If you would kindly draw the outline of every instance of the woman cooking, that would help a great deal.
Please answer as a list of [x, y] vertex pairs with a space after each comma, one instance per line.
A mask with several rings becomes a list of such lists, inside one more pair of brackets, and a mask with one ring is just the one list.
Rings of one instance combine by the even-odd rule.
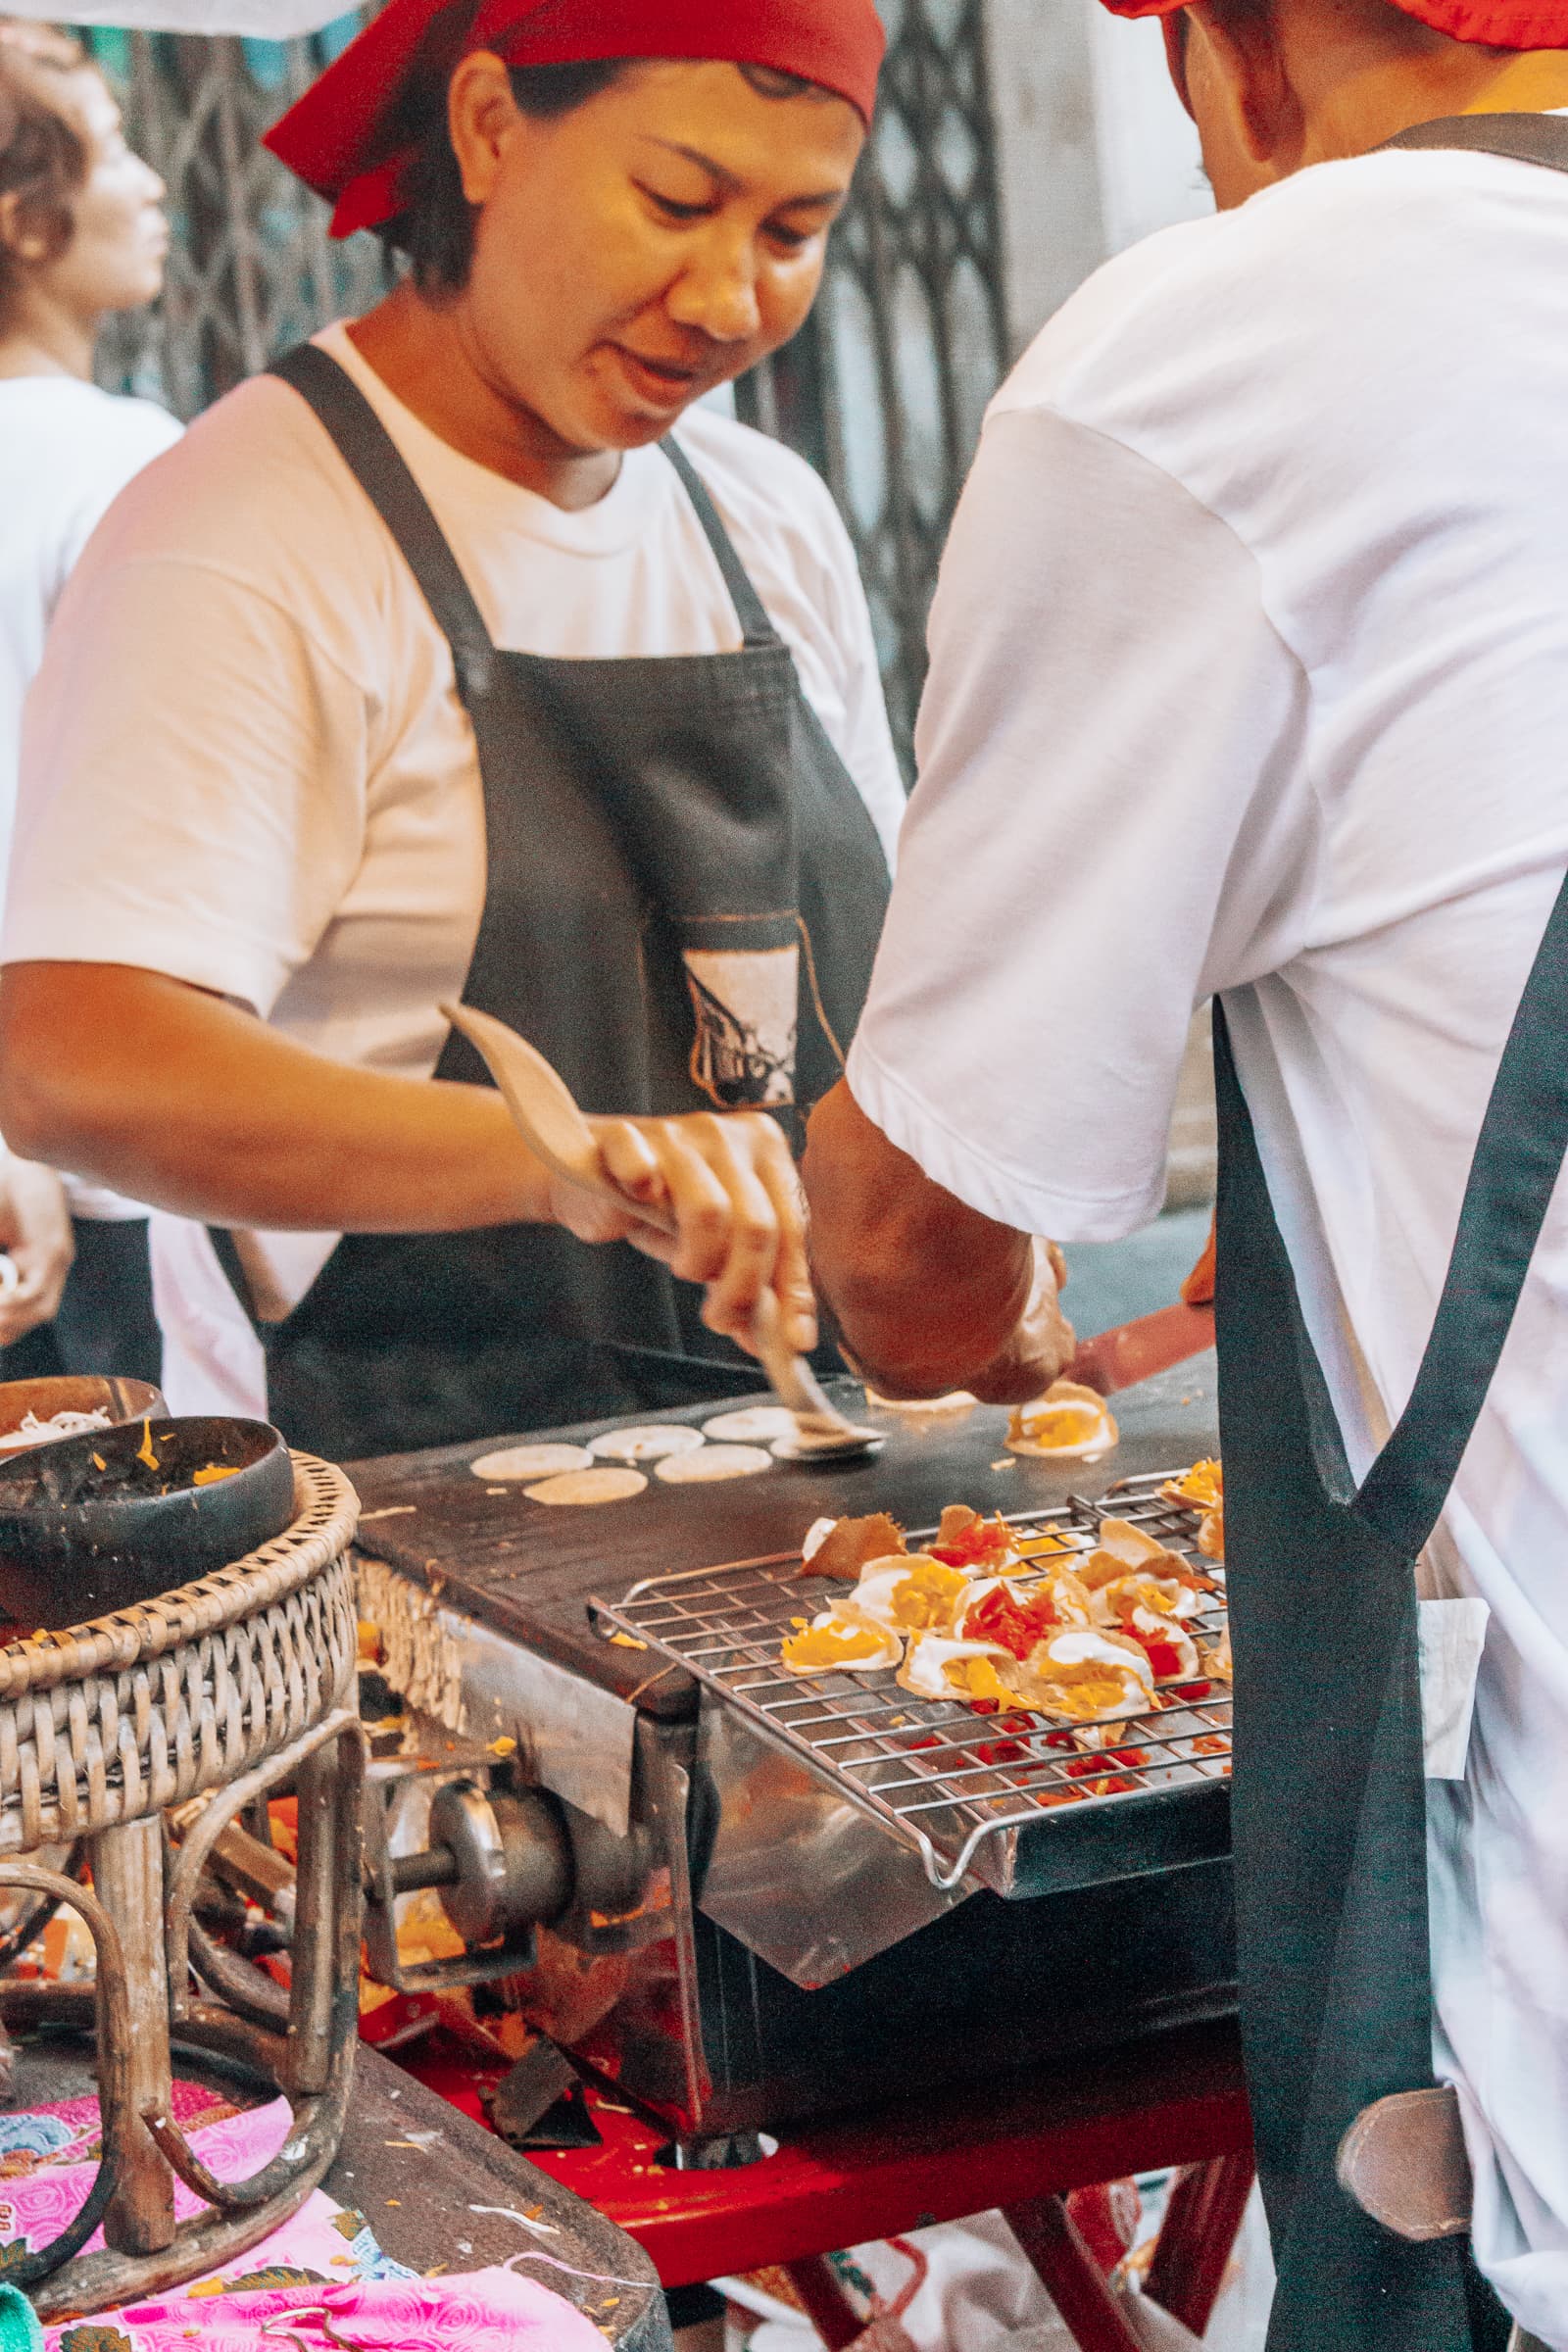
[[[814, 1335], [785, 1130], [836, 1077], [869, 979], [902, 800], [853, 553], [824, 490], [799, 460], [696, 403], [783, 344], [807, 318], [871, 114], [883, 39], [871, 0], [394, 0], [270, 135], [275, 153], [336, 206], [335, 230], [377, 229], [410, 265], [391, 296], [220, 403], [115, 509], [74, 579], [32, 709], [0, 1005], [0, 1109], [14, 1144], [158, 1203], [154, 1253], [172, 1404], [269, 1411], [291, 1438], [345, 1457], [650, 1406], [734, 1383], [709, 1333], [743, 1339], [761, 1288], [774, 1289], [797, 1346]], [[457, 996], [526, 1034], [599, 1120], [602, 1158], [625, 1191], [676, 1215], [675, 1241], [551, 1179], [436, 1008]]]

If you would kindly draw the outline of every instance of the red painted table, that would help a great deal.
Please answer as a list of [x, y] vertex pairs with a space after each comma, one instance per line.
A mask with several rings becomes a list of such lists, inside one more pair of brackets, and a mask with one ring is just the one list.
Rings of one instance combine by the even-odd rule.
[[[803, 2125], [783, 2132], [778, 2153], [747, 2168], [681, 2172], [659, 2160], [666, 2144], [659, 2127], [591, 2087], [587, 2098], [604, 2145], [589, 2150], [532, 2152], [533, 2161], [630, 2233], [652, 2258], [666, 2288], [784, 2264], [828, 2345], [848, 2345], [859, 2327], [821, 2257], [826, 2253], [1000, 2206], [1085, 2352], [1138, 2352], [1138, 2344], [1103, 2276], [1115, 2249], [1105, 2243], [1101, 2203], [1081, 2193], [1135, 2173], [1181, 2168], [1146, 2290], [1200, 2335], [1219, 2291], [1252, 2180], [1250, 2129], [1235, 2025], [1226, 2023], [1175, 2032], [1058, 2074], [979, 2082], [892, 2109]], [[402, 2054], [401, 2063], [431, 2088], [483, 2122], [482, 2094], [505, 2076], [508, 2065], [442, 2030]]]

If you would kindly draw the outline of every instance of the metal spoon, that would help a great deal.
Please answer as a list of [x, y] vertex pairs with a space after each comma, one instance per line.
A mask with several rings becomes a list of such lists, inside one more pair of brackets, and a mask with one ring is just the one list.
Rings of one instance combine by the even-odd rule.
[[[641, 1222], [670, 1235], [678, 1229], [668, 1212], [632, 1200], [607, 1174], [592, 1131], [564, 1082], [542, 1054], [498, 1018], [466, 1006], [444, 1004], [440, 1010], [484, 1058], [523, 1139], [548, 1167], [571, 1184], [633, 1211]], [[827, 1397], [808, 1363], [790, 1348], [783, 1336], [777, 1298], [770, 1289], [761, 1292], [749, 1339], [782, 1403], [797, 1416], [797, 1436], [785, 1446], [789, 1457], [805, 1460], [844, 1459], [876, 1451], [886, 1443], [886, 1433], [852, 1423]]]

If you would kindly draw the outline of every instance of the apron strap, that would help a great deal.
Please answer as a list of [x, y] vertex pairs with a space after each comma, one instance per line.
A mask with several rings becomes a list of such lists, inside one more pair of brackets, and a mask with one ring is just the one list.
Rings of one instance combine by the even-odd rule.
[[452, 651], [459, 689], [465, 704], [489, 686], [495, 649], [472, 592], [417, 482], [374, 408], [344, 368], [318, 345], [306, 343], [276, 361], [269, 371], [290, 385], [311, 407], [398, 545]]
[[[270, 372], [286, 382], [308, 402], [398, 544], [452, 650], [463, 699], [487, 687], [495, 647], [466, 577], [419, 486], [374, 408], [343, 367], [318, 345], [307, 342], [273, 363]], [[702, 479], [671, 436], [661, 445], [683, 484], [735, 605], [746, 650], [772, 649], [781, 640]]]
[[1526, 986], [1494, 1084], [1460, 1211], [1455, 1245], [1430, 1337], [1406, 1409], [1363, 1483], [1354, 1506], [1357, 1513], [1412, 1560], [1426, 1544], [1444, 1508], [1493, 1381], [1568, 1150], [1568, 886], [1565, 878]]
[[1491, 154], [1568, 172], [1568, 118], [1550, 113], [1496, 113], [1453, 117], [1413, 125], [1383, 144], [1389, 149], [1464, 150]]
[[705, 484], [672, 435], [660, 444], [684, 486], [734, 603], [746, 650], [753, 651], [775, 647], [781, 640], [720, 518]]

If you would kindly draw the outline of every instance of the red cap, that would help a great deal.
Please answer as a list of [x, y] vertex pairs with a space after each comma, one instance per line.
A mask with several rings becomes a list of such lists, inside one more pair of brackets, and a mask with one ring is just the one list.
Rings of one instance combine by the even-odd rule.
[[[1518, 50], [1568, 48], [1568, 0], [1394, 0], [1403, 13], [1461, 42]], [[1130, 18], [1169, 16], [1186, 4], [1186, 0], [1103, 0], [1113, 14]]]
[[332, 233], [341, 237], [397, 218], [414, 150], [410, 142], [410, 101], [421, 90], [444, 82], [464, 55], [491, 49], [513, 68], [620, 59], [711, 60], [757, 65], [800, 76], [848, 99], [869, 123], [886, 38], [873, 0], [392, 0], [270, 132], [264, 142], [297, 176], [335, 205]]

